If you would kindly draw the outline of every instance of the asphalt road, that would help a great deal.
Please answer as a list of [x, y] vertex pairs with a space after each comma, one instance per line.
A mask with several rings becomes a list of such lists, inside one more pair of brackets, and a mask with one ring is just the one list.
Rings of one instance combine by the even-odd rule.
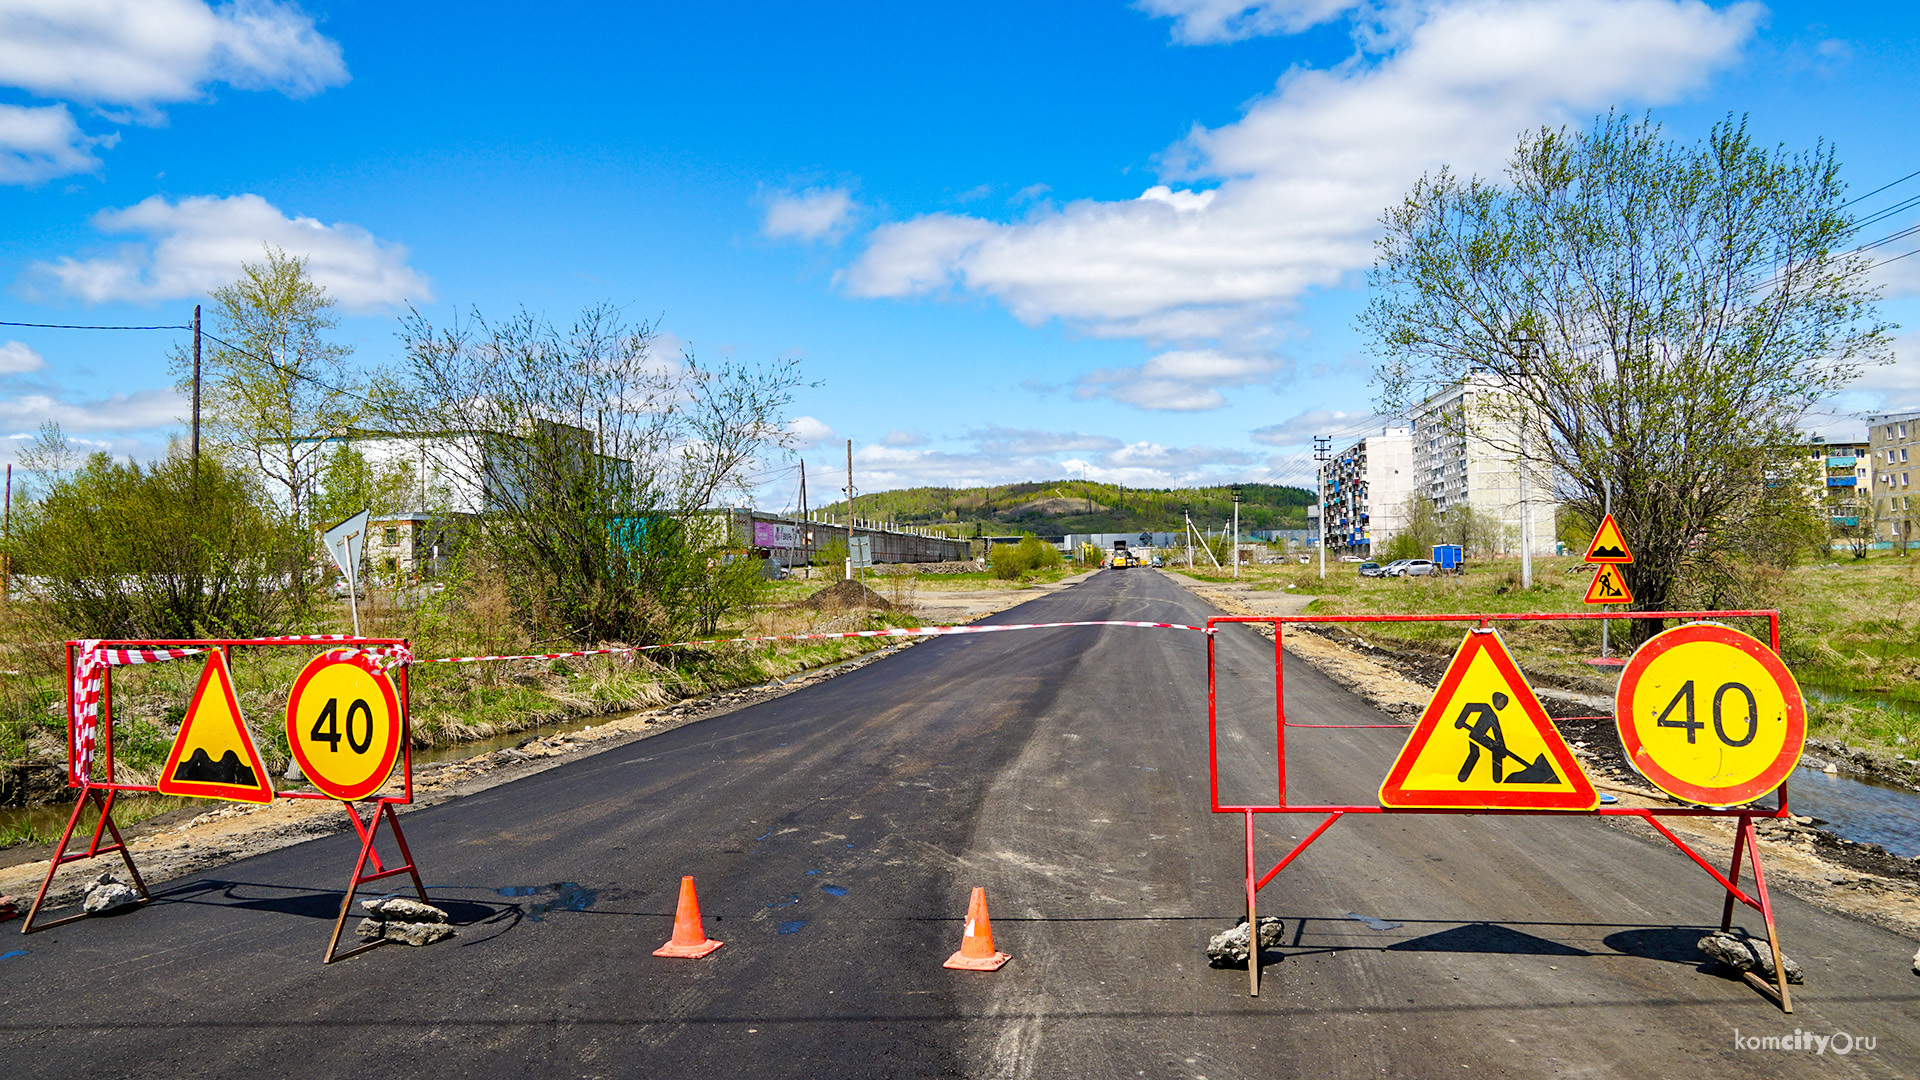
[[[420, 950], [391, 945], [328, 967], [317, 962], [355, 846], [349, 833], [237, 862], [213, 874], [157, 884], [155, 905], [1, 944], [0, 1003], [0, 1061], [7, 1076], [1104, 1077], [1450, 1076], [1741, 1077], [1912, 1075], [1920, 1070], [1920, 981], [1908, 973], [1911, 941], [1774, 893], [1786, 948], [1809, 972], [1788, 1018], [1741, 983], [1702, 970], [1692, 942], [1719, 918], [1713, 882], [1672, 849], [1592, 819], [1394, 817], [1344, 821], [1262, 893], [1262, 912], [1286, 919], [1285, 957], [1268, 963], [1262, 997], [1248, 998], [1245, 971], [1209, 969], [1203, 943], [1239, 913], [1243, 820], [1207, 812], [1204, 639], [1186, 632], [1093, 628], [934, 639], [815, 687], [405, 816], [405, 829], [433, 894], [461, 923], [457, 939]], [[1239, 628], [1220, 634], [1228, 797], [1271, 790], [1271, 644]], [[1403, 735], [1399, 730], [1294, 730], [1288, 744], [1292, 796], [1370, 801]], [[1158, 573], [1119, 570], [1000, 615], [1000, 622], [1111, 619], [1200, 622], [1205, 608]], [[1289, 716], [1312, 723], [1379, 723], [1379, 714], [1302, 664], [1288, 664]], [[994, 974], [945, 971], [973, 885], [987, 887], [997, 944], [1016, 959]], [[708, 933], [728, 944], [705, 960], [661, 960], [681, 874], [697, 877]], [[1796, 1032], [1876, 1039], [1846, 1055], [1736, 1049], [1739, 1038]], [[1261, 861], [1271, 866], [1308, 819], [1260, 817]]]

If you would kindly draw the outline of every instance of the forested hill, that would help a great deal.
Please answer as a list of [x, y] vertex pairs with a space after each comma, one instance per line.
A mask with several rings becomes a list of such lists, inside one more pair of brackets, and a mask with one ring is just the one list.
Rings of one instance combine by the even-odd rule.
[[[1195, 525], [1214, 530], [1233, 516], [1232, 493], [1228, 487], [1189, 489], [1137, 489], [1075, 479], [969, 488], [921, 487], [858, 495], [857, 510], [861, 518], [903, 525], [948, 525], [972, 535], [977, 524], [985, 533], [1029, 532], [1039, 535], [1100, 532], [1179, 531], [1183, 509], [1191, 512]], [[1314, 493], [1297, 487], [1259, 484], [1242, 485], [1241, 524], [1242, 531], [1304, 528]], [[837, 517], [846, 514], [846, 502], [842, 500], [814, 509]]]

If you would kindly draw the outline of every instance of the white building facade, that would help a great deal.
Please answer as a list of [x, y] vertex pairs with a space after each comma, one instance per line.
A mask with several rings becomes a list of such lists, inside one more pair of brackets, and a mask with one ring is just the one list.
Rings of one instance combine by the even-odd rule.
[[1518, 442], [1518, 425], [1510, 418], [1513, 411], [1509, 395], [1483, 379], [1467, 379], [1431, 397], [1412, 410], [1409, 419], [1414, 491], [1430, 499], [1440, 514], [1464, 505], [1495, 523], [1494, 554], [1519, 554], [1525, 541], [1536, 556], [1556, 553], [1556, 510], [1550, 479], [1534, 468], [1523, 471], [1514, 449]]
[[1415, 486], [1413, 439], [1409, 426], [1388, 426], [1379, 434], [1367, 436], [1335, 453], [1323, 467], [1323, 520], [1329, 549], [1364, 556], [1383, 548], [1405, 523], [1405, 503]]

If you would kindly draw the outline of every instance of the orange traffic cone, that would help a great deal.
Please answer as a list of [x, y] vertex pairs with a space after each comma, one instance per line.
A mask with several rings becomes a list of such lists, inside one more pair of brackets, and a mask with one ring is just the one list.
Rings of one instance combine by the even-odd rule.
[[1010, 955], [995, 951], [983, 886], [975, 887], [972, 892], [961, 948], [942, 965], [947, 968], [985, 971], [995, 971], [1011, 959]]
[[705, 937], [693, 878], [685, 875], [682, 879], [672, 939], [654, 952], [655, 956], [694, 958], [703, 957], [720, 948], [724, 943]]

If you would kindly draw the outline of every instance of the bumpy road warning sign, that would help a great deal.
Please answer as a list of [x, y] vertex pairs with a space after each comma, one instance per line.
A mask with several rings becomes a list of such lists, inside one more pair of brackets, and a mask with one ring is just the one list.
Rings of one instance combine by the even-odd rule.
[[1470, 629], [1379, 791], [1384, 807], [1590, 810], [1599, 804], [1596, 792], [1495, 631]]
[[1629, 547], [1613, 515], [1607, 513], [1604, 518], [1583, 560], [1589, 563], [1614, 564], [1631, 564], [1634, 560]]
[[348, 801], [364, 798], [378, 791], [394, 770], [402, 742], [401, 708], [396, 690], [389, 676], [364, 652], [329, 652], [313, 659], [298, 677], [289, 698], [286, 713], [286, 731], [291, 751], [311, 784], [333, 798]]
[[1599, 567], [1584, 597], [1585, 604], [1629, 604], [1634, 600], [1618, 566], [1610, 564], [1604, 564]]
[[1622, 673], [1616, 697], [1616, 718], [1623, 745], [1634, 767], [1661, 789], [1681, 799], [1710, 806], [1729, 806], [1751, 801], [1777, 788], [1793, 771], [1805, 746], [1806, 714], [1798, 685], [1779, 657], [1758, 640], [1723, 625], [1702, 623], [1672, 628], [1652, 637], [1636, 651]]
[[249, 734], [222, 650], [210, 652], [178, 734], [158, 780], [157, 789], [165, 794], [267, 804], [275, 798], [270, 777]]

